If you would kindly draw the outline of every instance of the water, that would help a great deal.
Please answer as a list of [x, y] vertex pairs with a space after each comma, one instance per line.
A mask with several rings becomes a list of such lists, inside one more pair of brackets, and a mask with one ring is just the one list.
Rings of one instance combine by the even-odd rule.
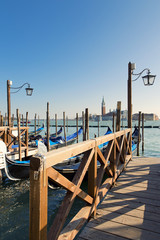
[[[22, 181], [16, 182], [12, 182], [7, 179], [5, 179], [1, 185], [0, 183], [0, 239], [3, 240], [11, 240], [9, 239], [24, 240], [29, 239], [29, 180]], [[144, 135], [145, 138], [144, 143], [145, 149], [144, 156], [147, 157], [160, 157], [160, 128], [144, 128]], [[53, 190], [49, 189], [48, 198], [48, 225], [50, 226], [53, 220], [58, 207], [63, 199], [66, 191], [60, 188], [59, 189]], [[90, 133], [90, 138], [93, 138], [95, 133], [98, 137], [98, 130], [96, 127], [92, 127], [89, 129]], [[147, 126], [160, 126], [160, 121], [149, 121], [144, 123]], [[76, 127], [71, 127], [66, 130], [67, 135], [71, 134], [76, 131]], [[100, 127], [100, 135], [103, 135], [106, 131], [106, 127]], [[108, 126], [106, 125], [113, 126], [111, 121], [106, 122], [99, 123]], [[83, 202], [77, 199], [78, 203], [74, 205], [81, 207], [83, 204]], [[77, 207], [73, 207], [72, 214], [73, 214], [77, 211]], [[51, 127], [50, 132], [53, 133], [55, 132], [55, 127]], [[90, 125], [97, 126], [97, 122], [90, 122]], [[75, 122], [69, 120], [69, 124], [74, 124]], [[80, 137], [78, 141], [82, 141], [82, 137]], [[137, 122], [133, 122], [133, 125], [137, 124]], [[54, 124], [53, 120], [50, 124]], [[125, 122], [124, 125], [128, 125]], [[33, 131], [33, 128], [29, 129]], [[60, 122], [63, 126], [62, 121]], [[44, 134], [46, 130], [42, 133]], [[142, 152], [139, 153], [142, 155]], [[140, 148], [141, 150], [141, 143]]]

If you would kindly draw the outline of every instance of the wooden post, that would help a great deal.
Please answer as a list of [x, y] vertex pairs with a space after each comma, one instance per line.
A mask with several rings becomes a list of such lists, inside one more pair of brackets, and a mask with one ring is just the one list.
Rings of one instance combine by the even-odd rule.
[[111, 152], [110, 161], [110, 167], [112, 171], [114, 178], [114, 182], [117, 176], [116, 175], [117, 166], [116, 159], [116, 143], [114, 138], [113, 142], [114, 141], [113, 147]]
[[86, 108], [85, 111], [85, 140], [89, 140], [89, 115], [88, 108]]
[[57, 114], [55, 114], [55, 124], [56, 136], [57, 138]]
[[139, 156], [139, 151], [140, 137], [140, 128], [141, 116], [141, 112], [139, 112], [138, 126], [139, 133], [138, 136], [137, 149], [137, 156]]
[[95, 152], [92, 160], [89, 166], [88, 171], [88, 194], [93, 197], [94, 201], [94, 205], [95, 209], [93, 213], [93, 217], [96, 217], [96, 207], [97, 203], [96, 205], [97, 189], [97, 145], [95, 140]]
[[121, 115], [121, 103], [119, 100], [117, 103], [117, 112], [116, 125], [116, 131], [120, 131]]
[[67, 131], [68, 134], [68, 115], [66, 118]]
[[100, 116], [98, 116], [98, 138], [100, 135]]
[[112, 127], [114, 133], [115, 130], [115, 113], [113, 111], [113, 118]]
[[76, 125], [77, 137], [77, 144], [78, 142], [78, 113], [76, 113]]
[[35, 137], [36, 135], [36, 122], [37, 114], [35, 114], [35, 125], [34, 123], [35, 127]]
[[[132, 66], [131, 62], [129, 62], [128, 67], [128, 128], [131, 128], [132, 130], [132, 71], [131, 64]], [[129, 145], [131, 150], [132, 144], [132, 135], [131, 135]]]
[[[20, 126], [24, 126], [24, 122], [23, 113], [22, 116], [20, 119]], [[23, 134], [22, 136], [22, 140], [24, 143], [25, 139], [25, 136]], [[22, 122], [22, 123], [21, 124], [21, 122]]]
[[11, 127], [11, 103], [10, 90], [12, 83], [10, 80], [7, 80], [7, 109], [8, 113], [7, 111], [8, 119], [8, 126]]
[[123, 113], [121, 118], [122, 120], [122, 130], [124, 126], [123, 127]]
[[50, 147], [49, 141], [49, 137], [50, 133], [49, 135], [50, 130], [49, 132], [50, 124], [49, 111], [49, 102], [47, 102], [47, 114], [46, 112], [47, 117], [46, 115], [47, 121], [47, 150], [49, 153]]
[[64, 132], [65, 144], [67, 145], [66, 139], [66, 135], [65, 122], [65, 112], [63, 112], [63, 122]]
[[3, 115], [1, 115], [1, 126], [3, 126]]
[[41, 240], [47, 240], [47, 222], [48, 200], [47, 195], [48, 197], [48, 179], [46, 171], [45, 162], [45, 160], [41, 157], [32, 157], [30, 163], [30, 207], [29, 205], [30, 211], [29, 232], [29, 239], [32, 240], [38, 239]]
[[142, 113], [142, 153], [144, 153], [144, 113]]
[[[26, 144], [25, 157], [29, 156], [28, 155], [28, 129], [26, 129], [25, 136], [25, 146]], [[26, 112], [26, 127], [28, 127], [28, 112]]]
[[18, 147], [19, 155], [19, 161], [22, 161], [21, 152], [21, 141], [20, 128], [20, 122], [19, 109], [17, 109], [17, 120], [18, 134], [18, 143], [19, 149]]
[[83, 134], [83, 141], [85, 141], [85, 120], [84, 111], [82, 111], [82, 120]]

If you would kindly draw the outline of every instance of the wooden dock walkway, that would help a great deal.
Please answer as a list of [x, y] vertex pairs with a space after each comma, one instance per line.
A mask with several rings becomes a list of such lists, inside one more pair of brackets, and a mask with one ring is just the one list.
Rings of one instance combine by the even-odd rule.
[[97, 214], [96, 219], [91, 219], [89, 223], [85, 227], [77, 239], [81, 240], [88, 239], [97, 239], [101, 240], [105, 239], [110, 240], [123, 240], [127, 239], [144, 240], [156, 240], [160, 239], [160, 186], [159, 182], [160, 178], [160, 158], [150, 158], [134, 157], [132, 161], [130, 161], [125, 170], [120, 176], [117, 181], [114, 187], [112, 188], [103, 201], [99, 206], [97, 210]]

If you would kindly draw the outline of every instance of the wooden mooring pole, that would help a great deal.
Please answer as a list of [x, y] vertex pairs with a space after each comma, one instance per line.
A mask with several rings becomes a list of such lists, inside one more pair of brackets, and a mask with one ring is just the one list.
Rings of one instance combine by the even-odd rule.
[[63, 112], [63, 121], [64, 133], [65, 143], [67, 146], [66, 138], [66, 134], [65, 121], [65, 112]]
[[[130, 61], [128, 64], [128, 128], [131, 128], [132, 130], [132, 65]], [[131, 134], [129, 145], [130, 149], [132, 149], [132, 136]]]
[[[29, 156], [28, 155], [28, 128], [27, 128], [25, 134], [25, 144], [26, 144], [25, 157]], [[29, 127], [28, 126], [28, 112], [26, 112], [26, 127]]]
[[98, 138], [100, 135], [100, 116], [98, 116]]
[[78, 136], [78, 113], [76, 113], [76, 125], [77, 137], [77, 142], [78, 144], [78, 139], [79, 141]]
[[115, 113], [113, 111], [113, 115], [112, 126], [112, 130], [114, 133], [115, 129]]
[[144, 153], [144, 113], [142, 113], [142, 153]]
[[140, 137], [140, 129], [141, 125], [140, 127], [141, 119], [141, 112], [139, 112], [138, 125], [138, 130], [139, 130], [138, 134], [139, 132], [138, 136], [137, 149], [137, 156], [139, 156], [139, 151]]
[[85, 111], [85, 140], [88, 140], [89, 138], [89, 115], [88, 108], [86, 108]]
[[85, 141], [85, 118], [84, 111], [82, 111], [82, 120], [83, 134], [83, 141]]
[[50, 122], [49, 111], [49, 102], [47, 102], [47, 111], [46, 115], [47, 121], [47, 149], [48, 153], [50, 149], [49, 139], [50, 131], [49, 130], [50, 126]]
[[35, 114], [35, 121], [34, 122], [35, 134], [36, 136], [36, 122], [37, 114]]
[[67, 134], [68, 132], [68, 116], [66, 116], [66, 120], [67, 130]]
[[116, 132], [119, 131], [120, 131], [121, 119], [121, 103], [119, 100], [117, 103], [117, 111], [116, 124]]
[[18, 134], [18, 141], [19, 149], [18, 147], [19, 157], [19, 161], [22, 161], [21, 152], [21, 141], [20, 128], [20, 122], [19, 109], [17, 109], [17, 120]]
[[57, 114], [55, 114], [55, 126], [56, 138], [57, 136]]

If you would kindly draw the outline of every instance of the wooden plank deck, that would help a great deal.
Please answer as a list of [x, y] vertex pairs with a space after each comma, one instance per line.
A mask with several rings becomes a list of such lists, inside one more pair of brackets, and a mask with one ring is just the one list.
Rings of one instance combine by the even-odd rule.
[[101, 204], [97, 210], [97, 215], [96, 219], [91, 219], [89, 223], [85, 227], [77, 239], [81, 240], [88, 239], [97, 239], [101, 240], [105, 239], [110, 240], [123, 240], [127, 239], [144, 240], [156, 240], [160, 239], [160, 183], [159, 185], [160, 177], [160, 158], [150, 158], [134, 157], [132, 161], [130, 161], [126, 169], [120, 176], [117, 181], [115, 185], [110, 191]]

